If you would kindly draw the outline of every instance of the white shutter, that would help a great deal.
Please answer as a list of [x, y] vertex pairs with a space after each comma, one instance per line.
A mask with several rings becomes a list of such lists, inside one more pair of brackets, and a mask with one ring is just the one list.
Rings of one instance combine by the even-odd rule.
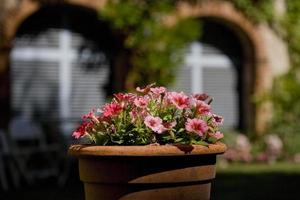
[[192, 68], [184, 66], [186, 67], [181, 67], [177, 69], [175, 78], [175, 82], [173, 86], [169, 89], [172, 90], [174, 90], [179, 92], [182, 91], [189, 94], [193, 91], [191, 91], [192, 84], [190, 76], [191, 74], [191, 69]]
[[33, 115], [40, 115], [41, 113], [45, 113], [41, 116], [39, 116], [43, 121], [47, 118], [58, 118], [57, 112], [58, 112], [57, 96], [58, 88], [57, 79], [58, 81], [58, 63], [56, 62], [27, 61], [23, 61], [12, 59], [11, 64], [11, 89], [12, 97], [11, 95], [12, 110], [18, 112], [16, 113], [30, 119], [33, 118]]
[[[239, 110], [238, 109], [237, 75], [232, 61], [226, 55], [216, 48], [206, 44], [202, 44], [198, 42], [191, 43], [191, 48], [187, 52], [186, 61], [186, 65], [178, 69], [176, 73], [176, 81], [172, 89], [179, 91], [183, 91], [191, 95], [192, 88], [199, 88], [199, 91], [207, 93], [214, 98], [214, 101], [212, 107], [214, 113], [224, 116], [224, 127], [229, 128], [237, 127], [238, 123]], [[198, 85], [192, 85], [194, 84], [200, 84]]]
[[72, 116], [74, 116], [74, 120], [79, 119], [79, 117], [88, 112], [93, 108], [98, 108], [105, 103], [106, 96], [103, 90], [103, 86], [107, 83], [109, 74], [108, 67], [102, 67], [98, 70], [96, 74], [94, 70], [87, 71], [79, 64], [74, 63], [73, 67], [72, 76], [73, 84], [72, 82], [73, 87], [71, 95], [71, 104]]
[[[61, 121], [73, 124], [80, 119], [82, 115], [90, 111], [91, 108], [97, 108], [105, 102], [106, 95], [103, 89], [108, 81], [109, 73], [109, 65], [105, 53], [94, 48], [93, 43], [87, 40], [78, 34], [70, 33], [71, 37], [70, 39], [71, 43], [70, 47], [64, 47], [64, 50], [68, 52], [65, 56], [69, 56], [69, 60], [64, 60], [69, 63], [71, 67], [68, 74], [60, 74], [60, 72], [65, 72], [61, 69], [60, 34], [62, 30], [54, 29], [50, 29], [35, 36], [29, 36], [23, 35], [15, 39], [14, 46], [11, 56], [11, 88], [12, 94], [11, 98], [12, 106], [12, 110], [26, 118], [44, 121]], [[70, 93], [68, 99], [61, 99], [61, 93], [66, 91], [61, 91], [64, 81], [68, 84], [66, 79], [70, 80]], [[61, 106], [67, 104], [69, 113], [67, 119], [62, 119]], [[97, 62], [95, 67], [89, 68], [87, 66], [90, 58]], [[36, 114], [39, 118], [34, 118]], [[85, 51], [81, 51], [83, 47]], [[84, 52], [84, 56], [80, 54]], [[64, 100], [64, 104], [60, 103]], [[70, 129], [75, 127], [69, 127]]]
[[235, 70], [232, 68], [222, 68], [205, 67], [203, 70], [203, 85], [204, 91], [213, 97], [214, 99], [212, 106], [214, 113], [222, 115], [225, 118], [224, 123], [224, 127], [232, 128], [237, 126], [238, 120], [238, 96], [236, 90], [235, 91], [236, 85], [236, 81]]

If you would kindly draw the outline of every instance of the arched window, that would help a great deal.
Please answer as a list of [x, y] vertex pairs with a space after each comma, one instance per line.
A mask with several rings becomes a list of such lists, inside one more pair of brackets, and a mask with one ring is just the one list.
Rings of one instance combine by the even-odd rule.
[[252, 84], [244, 78], [246, 73], [243, 64], [244, 55], [243, 48], [239, 39], [232, 30], [225, 25], [216, 20], [206, 18], [202, 19], [203, 27], [203, 36], [197, 41], [195, 41], [188, 46], [185, 59], [185, 65], [179, 68], [175, 79], [175, 83], [173, 87], [177, 90], [186, 92], [191, 94], [196, 93], [206, 93], [214, 98], [213, 106], [212, 108], [214, 112], [224, 116], [224, 128], [245, 130], [247, 125], [244, 109], [246, 102], [242, 99], [246, 98], [243, 84]]
[[77, 120], [92, 108], [97, 108], [105, 102], [111, 82], [112, 64], [114, 42], [112, 34], [106, 24], [98, 19], [96, 12], [88, 9], [69, 5], [60, 5], [58, 6], [49, 6], [42, 8], [36, 13], [29, 17], [21, 26], [15, 39], [11, 55], [11, 64], [10, 68], [11, 80], [11, 101], [12, 109], [16, 117], [21, 117], [42, 123], [47, 123], [51, 122], [58, 124], [61, 132], [68, 135], [75, 128]]
[[190, 46], [186, 55], [186, 65], [180, 69], [176, 78], [176, 89], [180, 91], [184, 91], [192, 94], [205, 92], [214, 97], [213, 109], [215, 113], [217, 113], [225, 117], [224, 126], [230, 128], [238, 126], [238, 96], [236, 88], [237, 80], [237, 74], [233, 64], [230, 59], [216, 48], [215, 47], [198, 42], [193, 42]]

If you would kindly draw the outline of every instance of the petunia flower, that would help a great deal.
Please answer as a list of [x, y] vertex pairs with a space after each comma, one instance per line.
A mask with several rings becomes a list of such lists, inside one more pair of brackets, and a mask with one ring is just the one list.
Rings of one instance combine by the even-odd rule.
[[169, 130], [173, 128], [177, 125], [177, 122], [175, 121], [171, 122], [167, 122], [163, 123], [163, 126], [167, 129]]
[[149, 100], [145, 97], [138, 97], [134, 99], [134, 105], [140, 108], [146, 108], [148, 104]]
[[224, 137], [224, 134], [219, 131], [218, 131], [214, 133], [213, 136], [214, 137], [219, 140], [220, 139]]
[[173, 104], [179, 109], [181, 110], [187, 108], [189, 105], [189, 97], [182, 92], [178, 93], [179, 92], [171, 92], [169, 93], [168, 94], [168, 98], [171, 102]]
[[195, 118], [193, 119], [189, 119], [188, 117], [186, 124], [185, 122], [185, 127], [188, 132], [194, 133], [200, 136], [203, 136], [206, 131], [208, 130], [208, 126], [207, 126], [206, 122], [200, 119]]
[[85, 122], [86, 123], [81, 124], [81, 126], [80, 126], [73, 132], [72, 136], [77, 139], [78, 139], [86, 135], [87, 134], [86, 129], [86, 128], [90, 126], [90, 124]]
[[222, 125], [223, 123], [223, 119], [224, 121], [223, 117], [215, 114], [213, 114], [213, 119], [217, 126], [218, 125]]
[[211, 109], [210, 105], [209, 105], [203, 101], [201, 100], [195, 100], [195, 106], [197, 114], [201, 114], [201, 115], [205, 114], [209, 114], [211, 110]]
[[136, 91], [139, 92], [146, 94], [150, 92], [150, 89], [157, 83], [153, 83], [151, 84], [150, 84], [143, 88], [138, 87], [137, 86]]
[[157, 133], [161, 133], [165, 131], [166, 131], [166, 129], [163, 125], [162, 123], [162, 119], [159, 117], [154, 117], [149, 115], [145, 118], [144, 122], [146, 126], [152, 130]]
[[118, 115], [122, 110], [122, 108], [118, 103], [112, 102], [114, 103], [106, 104], [103, 106], [103, 113], [104, 117], [109, 117]]
[[126, 94], [122, 93], [116, 93], [118, 94], [114, 94], [114, 96], [117, 100], [119, 102], [131, 102], [135, 99], [136, 95], [132, 93], [124, 93]]
[[205, 93], [201, 93], [203, 94], [194, 94], [193, 97], [194, 98], [198, 100], [204, 101], [208, 99], [210, 96]]
[[155, 94], [157, 95], [162, 94], [166, 92], [166, 88], [164, 87], [153, 87], [155, 88], [150, 88], [150, 91]]

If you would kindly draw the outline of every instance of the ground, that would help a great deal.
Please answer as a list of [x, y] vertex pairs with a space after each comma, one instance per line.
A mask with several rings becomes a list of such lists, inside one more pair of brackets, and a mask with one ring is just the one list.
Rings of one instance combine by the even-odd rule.
[[[295, 199], [299, 196], [300, 174], [300, 164], [282, 163], [278, 163], [273, 165], [263, 164], [230, 164], [226, 169], [218, 168], [217, 177], [212, 186], [212, 200], [261, 200], [265, 199], [276, 200], [284, 200]], [[66, 185], [60, 188], [56, 184], [55, 179], [50, 179], [31, 186], [25, 186], [21, 189], [14, 189], [7, 192], [0, 191], [0, 200], [14, 200], [18, 199], [31, 200], [70, 200], [83, 200], [84, 196], [82, 184], [78, 179], [77, 166], [74, 164], [72, 172]]]

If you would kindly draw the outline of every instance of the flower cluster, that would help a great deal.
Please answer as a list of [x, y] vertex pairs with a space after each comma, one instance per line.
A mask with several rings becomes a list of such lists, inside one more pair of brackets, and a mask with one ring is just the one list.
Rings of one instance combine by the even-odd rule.
[[104, 105], [101, 109], [93, 110], [83, 117], [84, 122], [73, 134], [74, 138], [88, 137], [92, 143], [100, 145], [143, 145], [156, 143], [157, 144], [167, 144], [171, 143], [182, 144], [196, 144], [207, 145], [210, 143], [214, 143], [223, 138], [223, 134], [218, 130], [223, 121], [222, 117], [212, 113], [210, 104], [212, 100], [207, 94], [198, 94], [189, 96], [182, 92], [169, 92], [163, 87], [156, 87], [152, 84], [142, 88], [137, 88], [137, 94], [129, 93], [121, 93], [115, 94], [111, 102]]

